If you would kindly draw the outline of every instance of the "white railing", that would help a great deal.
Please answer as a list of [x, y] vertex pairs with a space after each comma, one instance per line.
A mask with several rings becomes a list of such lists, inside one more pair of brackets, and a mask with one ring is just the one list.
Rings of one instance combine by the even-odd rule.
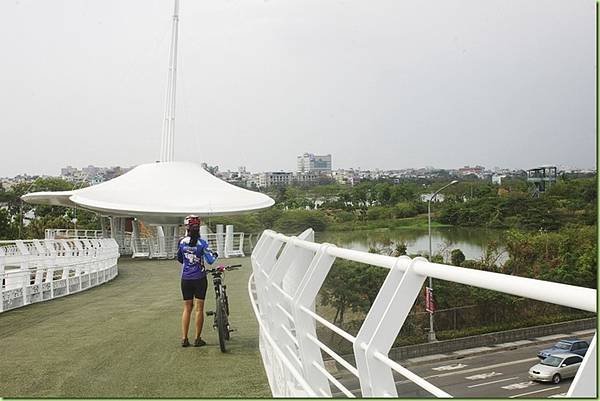
[[142, 257], [146, 257], [150, 259], [172, 259], [175, 257], [177, 250], [177, 246], [180, 239], [179, 237], [162, 237], [152, 236], [154, 237], [131, 238], [131, 252], [132, 258]]
[[118, 245], [113, 239], [57, 239], [53, 240], [32, 240], [0, 241], [0, 313], [10, 309], [21, 307], [32, 303], [44, 301], [82, 291], [101, 284], [114, 278], [118, 273], [117, 260], [119, 256]]
[[[180, 237], [168, 237], [166, 236], [161, 238], [157, 237], [148, 237], [131, 239], [131, 243], [132, 257], [164, 258], [171, 259], [175, 257], [180, 239]], [[215, 251], [220, 251], [219, 255], [224, 258], [237, 257], [241, 257], [245, 256], [243, 251], [244, 241], [244, 232], [240, 233], [233, 233], [229, 242], [224, 234], [208, 233], [203, 237], [207, 242], [210, 248]], [[164, 244], [159, 243], [164, 240]]]
[[[180, 236], [157, 236], [141, 237], [135, 238], [131, 232], [116, 232], [115, 239], [119, 245], [119, 251], [121, 255], [130, 255], [134, 258], [140, 257], [154, 259], [171, 259], [175, 257]], [[206, 232], [202, 236], [213, 250], [218, 251], [220, 256], [225, 258], [245, 256], [243, 249], [244, 245], [244, 232], [233, 232], [233, 226], [228, 226], [229, 228], [225, 232], [217, 233], [212, 233]], [[51, 229], [45, 229], [45, 239], [98, 239], [103, 238], [102, 230]]]
[[102, 230], [93, 230], [71, 229], [45, 229], [45, 239], [72, 239], [77, 238], [94, 239], [98, 239], [103, 238], [103, 234]]
[[245, 256], [243, 251], [244, 239], [244, 232], [233, 232], [229, 237], [225, 233], [221, 234], [215, 233], [208, 233], [205, 238], [211, 249], [218, 251], [222, 249], [221, 256], [226, 258], [235, 257], [241, 257]]
[[[428, 262], [425, 258], [393, 257], [340, 248], [330, 244], [314, 243], [314, 232], [310, 228], [297, 237], [290, 237], [268, 230], [264, 231], [251, 256], [253, 273], [247, 286], [259, 325], [260, 333], [259, 340], [260, 350], [273, 397], [332, 397], [332, 388], [352, 398], [353, 393], [329, 372], [323, 360], [322, 353], [327, 354], [358, 379], [362, 397], [398, 397], [396, 383], [392, 374], [396, 372], [434, 397], [453, 397], [389, 358], [388, 354], [427, 277], [473, 286], [596, 313], [596, 290], [543, 281]], [[314, 306], [318, 292], [336, 258], [344, 259], [385, 268], [390, 270], [357, 335], [353, 336], [316, 314]], [[596, 397], [596, 335], [568, 392], [567, 396]], [[316, 322], [331, 330], [352, 344], [356, 366], [348, 362], [319, 340], [316, 331]]]

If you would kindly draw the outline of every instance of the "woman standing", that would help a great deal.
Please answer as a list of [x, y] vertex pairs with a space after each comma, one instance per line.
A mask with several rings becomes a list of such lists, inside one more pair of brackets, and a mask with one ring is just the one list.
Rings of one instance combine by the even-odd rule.
[[199, 217], [194, 215], [186, 216], [184, 223], [187, 228], [187, 236], [182, 239], [179, 243], [177, 257], [178, 261], [182, 263], [181, 284], [181, 289], [183, 298], [182, 329], [182, 338], [181, 343], [182, 347], [188, 347], [190, 344], [188, 336], [191, 314], [194, 307], [194, 299], [196, 304], [195, 323], [195, 335], [194, 346], [198, 347], [207, 344], [201, 339], [201, 335], [204, 318], [204, 304], [207, 288], [207, 279], [205, 270], [204, 261], [210, 264], [214, 263], [218, 256], [217, 252], [212, 252], [208, 246], [207, 242], [200, 238], [200, 229], [201, 221]]

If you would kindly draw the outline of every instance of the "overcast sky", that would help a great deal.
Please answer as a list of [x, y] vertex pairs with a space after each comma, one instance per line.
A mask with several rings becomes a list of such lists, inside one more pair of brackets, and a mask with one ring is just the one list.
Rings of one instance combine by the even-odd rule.
[[[294, 170], [298, 153], [332, 154], [333, 168], [400, 168], [432, 166], [446, 169], [478, 164], [488, 167], [530, 168], [543, 163], [592, 169], [596, 164], [595, 101], [595, 4], [593, 0], [472, 0], [468, 1], [298, 0], [181, 0], [179, 65], [174, 158], [218, 164], [222, 170], [246, 166], [250, 171]], [[0, 177], [21, 173], [58, 175], [62, 166], [131, 166], [159, 159], [173, 0], [1, 0], [0, 5], [0, 148]]]

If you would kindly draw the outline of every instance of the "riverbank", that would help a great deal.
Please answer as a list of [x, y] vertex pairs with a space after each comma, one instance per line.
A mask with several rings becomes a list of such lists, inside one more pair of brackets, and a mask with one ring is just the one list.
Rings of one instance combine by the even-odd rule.
[[[360, 221], [334, 222], [327, 225], [325, 232], [354, 231], [361, 230], [373, 230], [396, 229], [419, 229], [428, 230], [428, 218], [426, 214], [413, 217], [389, 219], [368, 220]], [[450, 225], [432, 221], [431, 226], [432, 228], [453, 227]]]

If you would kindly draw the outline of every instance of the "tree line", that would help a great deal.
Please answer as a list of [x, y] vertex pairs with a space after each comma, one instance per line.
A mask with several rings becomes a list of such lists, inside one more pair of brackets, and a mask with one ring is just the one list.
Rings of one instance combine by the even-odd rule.
[[[31, 183], [18, 183], [6, 190], [0, 186], [0, 239], [22, 239], [45, 238], [45, 229], [54, 228], [100, 229], [100, 219], [97, 214], [83, 210], [58, 206], [32, 205], [22, 201], [21, 196], [27, 193], [42, 191], [67, 191], [82, 187], [82, 184], [75, 184], [59, 178], [39, 178]], [[30, 219], [26, 217], [31, 211], [35, 215]], [[72, 222], [76, 218], [76, 223]]]

